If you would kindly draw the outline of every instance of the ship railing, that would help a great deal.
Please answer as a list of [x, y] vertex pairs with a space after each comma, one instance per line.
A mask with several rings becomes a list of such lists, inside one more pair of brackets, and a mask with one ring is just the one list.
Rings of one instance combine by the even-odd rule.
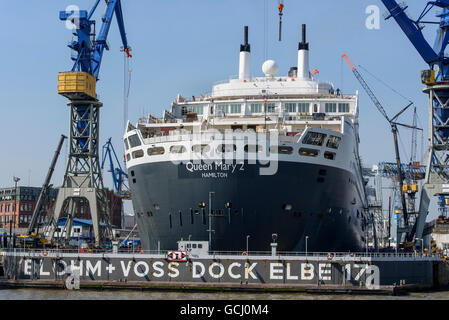
[[[149, 138], [144, 138], [144, 144], [148, 145], [149, 144], [169, 142], [192, 141], [211, 141], [215, 140], [222, 141], [226, 141], [226, 134], [210, 133], [204, 132], [206, 133], [179, 134], [175, 135], [166, 135]], [[284, 132], [280, 131], [282, 132], [278, 132], [278, 135], [283, 137], [283, 139], [290, 139], [292, 143], [298, 140], [293, 136], [289, 136]], [[232, 136], [232, 140], [245, 140], [249, 138], [243, 134], [244, 135], [238, 136], [240, 135]]]
[[[417, 258], [430, 257], [437, 258], [441, 255], [434, 253], [424, 253], [416, 251], [417, 252], [367, 252], [369, 253], [363, 252], [276, 252], [275, 257], [301, 257], [310, 258], [314, 257], [321, 258], [327, 258], [331, 260], [335, 258]], [[233, 256], [237, 255], [260, 256], [272, 256], [272, 251], [215, 251], [210, 253], [211, 256]]]
[[[142, 254], [153, 255], [166, 255], [167, 250], [144, 250], [136, 248], [120, 248], [116, 251], [111, 248], [103, 249], [90, 248], [86, 249], [80, 248], [76, 249], [58, 248], [0, 248], [0, 254], [7, 253], [19, 254], [24, 256], [37, 257], [57, 257], [63, 254], [132, 254], [137, 256]], [[314, 258], [324, 258], [331, 260], [342, 258], [350, 259], [357, 258], [445, 258], [444, 255], [437, 253], [428, 253], [415, 251], [415, 252], [352, 252], [276, 252], [274, 256], [278, 258], [289, 257], [299, 257], [307, 259]], [[198, 257], [211, 258], [219, 256], [266, 257], [273, 257], [272, 251], [213, 251], [206, 254], [202, 254]]]

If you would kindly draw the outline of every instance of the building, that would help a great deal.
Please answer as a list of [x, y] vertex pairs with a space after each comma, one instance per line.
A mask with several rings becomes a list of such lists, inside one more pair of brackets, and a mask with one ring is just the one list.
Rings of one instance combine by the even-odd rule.
[[[0, 189], [0, 227], [6, 229], [10, 228], [14, 229], [21, 228], [27, 228], [29, 224], [36, 204], [41, 190], [41, 188], [35, 187], [31, 187], [17, 186], [17, 198], [16, 195], [16, 189], [13, 187]], [[43, 210], [39, 219], [39, 223], [44, 222], [49, 212], [51, 212], [56, 200], [57, 190], [51, 188], [49, 194], [43, 206]]]
[[[71, 233], [71, 238], [76, 238], [80, 240], [86, 241], [90, 241], [94, 240], [93, 224], [91, 220], [82, 219], [74, 218], [73, 221]], [[66, 232], [64, 228], [67, 222], [67, 217], [63, 218], [60, 218], [58, 222], [58, 227], [55, 231], [54, 237], [59, 238], [63, 238], [66, 236]], [[100, 228], [105, 228], [106, 226], [104, 223], [100, 222]], [[113, 224], [112, 227], [114, 237], [116, 228]]]
[[[17, 199], [15, 195], [16, 193], [15, 187], [5, 188], [0, 188], [0, 228], [9, 229], [22, 229], [28, 227], [38, 199], [41, 189], [40, 187], [33, 187], [17, 186]], [[113, 191], [108, 190], [107, 193], [111, 211], [111, 224], [121, 228], [122, 199], [116, 196]], [[48, 221], [48, 217], [52, 216], [58, 190], [51, 188], [48, 196], [44, 203], [39, 219], [39, 223], [44, 223]], [[91, 219], [88, 201], [86, 199], [80, 198], [77, 206], [75, 210], [75, 218], [84, 219], [86, 220]], [[65, 213], [60, 216], [65, 217]]]

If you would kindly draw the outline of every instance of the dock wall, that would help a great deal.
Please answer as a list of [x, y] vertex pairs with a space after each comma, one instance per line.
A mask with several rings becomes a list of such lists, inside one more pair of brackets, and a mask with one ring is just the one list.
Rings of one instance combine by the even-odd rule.
[[[261, 288], [330, 287], [335, 286], [361, 288], [373, 290], [388, 286], [411, 285], [422, 287], [433, 287], [435, 278], [435, 265], [439, 259], [426, 257], [399, 257], [393, 258], [344, 256], [330, 259], [325, 257], [285, 256], [239, 256], [219, 255], [190, 259], [186, 261], [168, 261], [164, 254], [121, 254], [99, 253], [57, 253], [51, 252], [43, 254], [39, 252], [2, 252], [2, 260], [6, 279], [21, 281], [65, 281], [78, 271], [80, 283], [98, 282], [111, 283], [129, 283], [177, 285], [231, 287], [237, 285], [250, 285]], [[441, 281], [449, 282], [449, 267], [441, 275]]]

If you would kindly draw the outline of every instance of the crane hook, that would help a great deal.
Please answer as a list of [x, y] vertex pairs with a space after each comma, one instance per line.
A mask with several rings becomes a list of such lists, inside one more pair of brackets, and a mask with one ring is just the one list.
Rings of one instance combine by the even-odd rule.
[[283, 40], [282, 39], [282, 19], [283, 11], [284, 7], [283, 0], [280, 0], [278, 4], [279, 16], [279, 41]]
[[132, 55], [130, 53], [130, 48], [125, 48], [124, 51], [127, 55], [128, 58], [132, 58]]

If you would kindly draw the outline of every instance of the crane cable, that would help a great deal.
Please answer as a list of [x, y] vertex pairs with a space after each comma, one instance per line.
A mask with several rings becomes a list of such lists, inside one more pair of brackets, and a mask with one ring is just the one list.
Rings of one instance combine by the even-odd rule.
[[129, 58], [133, 57], [129, 54], [130, 53], [125, 51], [124, 58], [124, 87], [123, 92], [124, 96], [123, 107], [123, 129], [124, 127], [125, 129], [128, 118], [128, 102], [130, 90], [131, 82], [132, 70], [131, 61], [133, 61]]

